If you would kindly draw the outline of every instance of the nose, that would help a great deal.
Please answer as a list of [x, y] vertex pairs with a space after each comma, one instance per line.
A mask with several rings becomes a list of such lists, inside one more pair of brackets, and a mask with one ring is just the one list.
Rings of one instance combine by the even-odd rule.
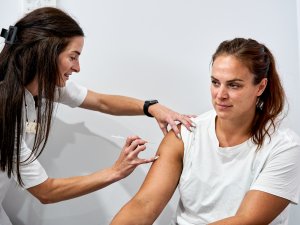
[[72, 69], [74, 72], [78, 72], [76, 73], [80, 72], [80, 65], [78, 60], [75, 62], [74, 63], [72, 67]]
[[217, 93], [217, 98], [221, 99], [225, 99], [228, 98], [228, 93], [227, 88], [223, 85], [222, 85], [218, 88]]

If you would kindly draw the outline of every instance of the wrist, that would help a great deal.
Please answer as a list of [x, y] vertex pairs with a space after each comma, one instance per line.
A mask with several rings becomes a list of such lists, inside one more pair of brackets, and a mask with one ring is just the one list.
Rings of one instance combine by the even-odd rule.
[[153, 116], [149, 111], [150, 106], [151, 106], [158, 103], [158, 100], [146, 100], [144, 103], [143, 107], [143, 111], [145, 115], [149, 117], [153, 117]]
[[124, 178], [126, 176], [122, 175], [121, 171], [120, 171], [113, 166], [114, 167], [111, 167], [107, 170], [111, 171], [109, 172], [110, 174], [110, 178], [113, 184], [114, 181], [115, 182], [116, 182]]

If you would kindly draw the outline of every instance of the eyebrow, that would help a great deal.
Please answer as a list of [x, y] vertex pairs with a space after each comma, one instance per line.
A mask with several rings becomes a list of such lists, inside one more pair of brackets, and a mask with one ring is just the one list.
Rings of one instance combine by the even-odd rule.
[[72, 51], [72, 52], [77, 54], [80, 55], [81, 53], [80, 52], [75, 50], [76, 51]]
[[[232, 82], [244, 82], [244, 80], [236, 78], [237, 79], [234, 79], [226, 81], [227, 83]], [[218, 80], [218, 79], [213, 76], [211, 76], [211, 79]]]

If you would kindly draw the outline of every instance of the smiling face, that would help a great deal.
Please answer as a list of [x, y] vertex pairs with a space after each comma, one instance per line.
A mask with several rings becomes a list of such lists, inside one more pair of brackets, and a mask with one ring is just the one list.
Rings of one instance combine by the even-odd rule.
[[70, 75], [74, 72], [78, 72], [80, 71], [79, 58], [80, 54], [81, 54], [84, 42], [84, 38], [80, 36], [76, 36], [78, 37], [73, 37], [70, 41], [69, 45], [66, 48], [59, 56], [58, 58], [58, 62], [59, 74], [60, 74], [59, 79], [57, 82], [57, 86], [62, 87], [66, 85], [66, 81], [68, 80]]
[[230, 55], [219, 55], [215, 60], [212, 65], [211, 88], [211, 92], [212, 102], [219, 119], [231, 120], [240, 119], [253, 119], [255, 112], [256, 105], [257, 99], [263, 92], [265, 88], [267, 83], [267, 79], [265, 77], [259, 84], [255, 85], [253, 83], [253, 75], [244, 64], [235, 57]]

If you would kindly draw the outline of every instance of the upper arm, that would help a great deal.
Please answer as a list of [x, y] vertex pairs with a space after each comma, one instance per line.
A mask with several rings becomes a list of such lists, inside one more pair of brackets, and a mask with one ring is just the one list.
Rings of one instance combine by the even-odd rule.
[[49, 203], [49, 197], [51, 196], [48, 196], [49, 187], [51, 186], [52, 179], [48, 178], [43, 182], [39, 184], [29, 188], [26, 190], [29, 192], [35, 197], [42, 203], [44, 204], [51, 203], [50, 201]]
[[235, 216], [220, 220], [210, 224], [211, 225], [226, 225], [230, 224], [233, 225], [241, 225], [239, 224], [248, 225], [265, 225], [270, 223], [287, 207], [290, 202], [289, 200], [265, 192], [254, 190], [252, 190], [247, 192]]
[[242, 216], [246, 217], [250, 224], [268, 224], [272, 222], [288, 205], [290, 201], [284, 198], [264, 192], [256, 190], [250, 190], [245, 196], [240, 206], [236, 215], [238, 216]]
[[105, 109], [101, 109], [105, 106], [101, 103], [102, 95], [102, 94], [94, 92], [95, 91], [88, 90], [87, 94], [84, 100], [80, 106], [82, 108], [98, 111], [102, 111], [105, 112]]
[[297, 202], [298, 196], [300, 168], [299, 162], [300, 152], [298, 147], [288, 148], [281, 147], [280, 149], [273, 149], [273, 154], [268, 157], [256, 180], [252, 185], [250, 190], [245, 195], [235, 216], [233, 217], [218, 221], [212, 224], [216, 225], [227, 224], [229, 223], [233, 225], [238, 224], [250, 225], [269, 224], [286, 208], [291, 201]]
[[139, 191], [135, 197], [137, 199], [146, 199], [151, 200], [152, 207], [158, 209], [160, 212], [172, 196], [178, 184], [182, 170], [183, 148], [183, 142], [175, 136], [174, 132], [171, 130], [166, 136], [161, 143], [157, 152], [157, 154], [159, 157], [152, 165]]
[[244, 198], [235, 216], [220, 220], [209, 224], [212, 225], [242, 225], [240, 224], [247, 225], [265, 225], [270, 223], [287, 207], [290, 202], [289, 200], [264, 192], [253, 190], [247, 193]]
[[[170, 131], [164, 138], [159, 147], [157, 154], [159, 157], [152, 165], [139, 191], [122, 209], [116, 216], [113, 221], [112, 224], [152, 224], [159, 215], [172, 196], [178, 184], [182, 169], [183, 146], [183, 142], [176, 137], [173, 131]], [[135, 218], [133, 219], [127, 219], [129, 218]]]
[[236, 215], [244, 215], [253, 221], [253, 224], [267, 224], [274, 220], [287, 206], [291, 202], [297, 202], [298, 198], [300, 174], [300, 166], [299, 162], [300, 152], [299, 146], [290, 147], [283, 144], [276, 147], [278, 148], [273, 148], [273, 153], [268, 158], [255, 182], [252, 184], [251, 189], [245, 196]]
[[[35, 155], [32, 152], [32, 151], [27, 145], [25, 141], [25, 137], [22, 138], [20, 157], [20, 162], [24, 162], [20, 164], [20, 172], [23, 183], [23, 187], [27, 189], [27, 188], [35, 186], [42, 183], [43, 182], [48, 178], [48, 176], [45, 170], [41, 164], [40, 163], [38, 159], [35, 159]], [[13, 178], [17, 183], [18, 181], [16, 174], [13, 174]]]

